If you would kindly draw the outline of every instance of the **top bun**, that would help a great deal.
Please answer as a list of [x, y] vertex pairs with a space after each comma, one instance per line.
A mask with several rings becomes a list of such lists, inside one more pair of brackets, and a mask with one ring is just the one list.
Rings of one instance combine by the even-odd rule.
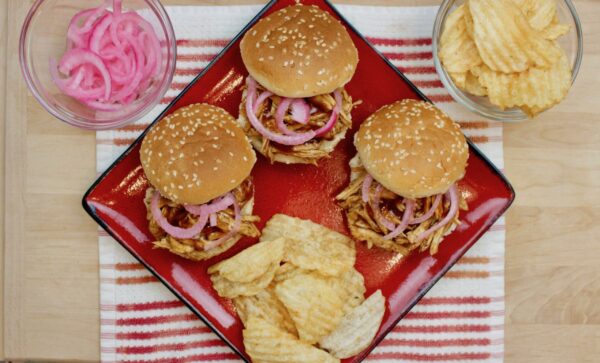
[[256, 160], [255, 154], [246, 136], [231, 115], [221, 108], [206, 104], [194, 104], [179, 109], [156, 123], [144, 137], [140, 151], [141, 163], [148, 180], [165, 197], [179, 204], [203, 204], [235, 188], [248, 177]]
[[370, 175], [387, 189], [401, 196], [412, 199], [430, 196], [447, 191], [451, 185], [464, 176], [469, 151], [465, 136], [461, 133], [459, 125], [454, 122], [443, 112], [430, 103], [407, 99], [383, 107], [371, 115], [361, 126], [355, 137], [355, 144], [362, 163]]
[[345, 27], [328, 13], [315, 6], [295, 5], [286, 7], [263, 18], [245, 33], [240, 45], [242, 59], [251, 76], [265, 88], [279, 96], [301, 98], [330, 93], [349, 82], [355, 72], [358, 61], [358, 53]]

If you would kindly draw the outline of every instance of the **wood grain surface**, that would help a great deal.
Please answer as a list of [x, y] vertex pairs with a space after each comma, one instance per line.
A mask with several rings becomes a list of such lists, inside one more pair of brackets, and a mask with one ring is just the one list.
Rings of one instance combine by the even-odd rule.
[[[585, 56], [579, 77], [567, 100], [536, 120], [504, 127], [505, 171], [517, 191], [517, 198], [507, 217], [506, 268], [506, 362], [600, 362], [600, 88], [600, 0], [575, 0], [584, 27]], [[95, 178], [95, 149], [93, 133], [78, 130], [58, 122], [42, 109], [27, 91], [18, 64], [18, 39], [21, 25], [32, 0], [0, 0], [0, 114], [4, 114], [4, 123], [0, 130], [0, 148], [4, 162], [4, 178], [0, 178], [6, 192], [0, 193], [4, 250], [0, 249], [0, 266], [3, 270], [3, 297], [0, 301], [0, 324], [0, 357], [16, 360], [99, 361], [99, 309], [97, 227], [84, 213], [80, 205], [81, 195]], [[439, 0], [403, 0], [347, 1], [338, 2], [389, 5], [438, 5]], [[165, 4], [225, 4], [256, 3], [256, 0], [168, 0]]]

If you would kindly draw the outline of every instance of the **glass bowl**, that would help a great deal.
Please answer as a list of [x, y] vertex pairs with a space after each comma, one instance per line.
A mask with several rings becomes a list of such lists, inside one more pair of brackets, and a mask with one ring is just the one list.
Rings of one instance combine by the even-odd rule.
[[[456, 86], [442, 65], [438, 57], [438, 50], [439, 42], [446, 18], [457, 7], [464, 3], [464, 0], [444, 0], [441, 4], [435, 20], [432, 38], [433, 56], [436, 70], [442, 82], [449, 93], [457, 102], [463, 105], [471, 111], [491, 120], [510, 122], [517, 122], [526, 120], [530, 117], [518, 108], [514, 108], [502, 109], [490, 103], [487, 97], [481, 97], [472, 95], [463, 91]], [[581, 23], [575, 8], [571, 0], [557, 0], [557, 13], [561, 22], [570, 26], [569, 32], [558, 39], [558, 44], [564, 49], [569, 60], [572, 66], [572, 83], [575, 81], [581, 64], [583, 53], [583, 43]]]
[[26, 17], [21, 31], [19, 52], [21, 69], [28, 86], [34, 96], [46, 110], [59, 119], [71, 125], [85, 129], [98, 130], [116, 128], [138, 119], [150, 111], [162, 98], [170, 86], [175, 69], [176, 57], [176, 42], [173, 28], [165, 9], [158, 0], [123, 0], [123, 11], [135, 11], [152, 25], [161, 44], [162, 54], [162, 61], [157, 77], [136, 100], [115, 111], [98, 111], [61, 92], [52, 80], [50, 72], [50, 59], [59, 60], [66, 50], [67, 44], [67, 28], [72, 17], [81, 10], [102, 6], [110, 8], [113, 2], [109, 0], [36, 0]]

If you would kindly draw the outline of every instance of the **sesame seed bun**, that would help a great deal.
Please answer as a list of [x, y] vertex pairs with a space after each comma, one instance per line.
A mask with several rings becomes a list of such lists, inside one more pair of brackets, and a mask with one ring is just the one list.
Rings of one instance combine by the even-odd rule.
[[206, 104], [194, 104], [179, 109], [174, 113], [158, 121], [145, 136], [140, 149], [141, 164], [149, 181], [164, 196], [179, 204], [203, 204], [235, 188], [248, 177], [256, 160], [255, 154], [245, 134], [240, 128], [233, 117], [221, 108]]
[[361, 126], [355, 137], [355, 144], [362, 163], [371, 176], [386, 188], [399, 195], [410, 199], [426, 197], [447, 191], [449, 187], [464, 176], [469, 151], [465, 137], [460, 130], [460, 126], [432, 104], [422, 101], [406, 99], [383, 107], [371, 115]]
[[240, 48], [243, 61], [250, 74], [256, 81], [275, 94], [285, 97], [303, 98], [332, 92], [336, 89], [345, 85], [353, 77], [358, 61], [358, 53], [348, 33], [342, 24], [328, 13], [315, 6], [295, 5], [284, 8], [265, 17], [248, 30], [241, 41]]

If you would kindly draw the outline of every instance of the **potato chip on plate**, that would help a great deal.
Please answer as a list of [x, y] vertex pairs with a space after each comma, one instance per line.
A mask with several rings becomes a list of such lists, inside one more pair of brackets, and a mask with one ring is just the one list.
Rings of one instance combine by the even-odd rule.
[[241, 296], [233, 299], [234, 304], [242, 322], [247, 325], [248, 316], [255, 316], [260, 318], [291, 334], [297, 336], [297, 331], [291, 318], [287, 310], [275, 294], [272, 285], [252, 296]]
[[300, 340], [293, 335], [278, 328], [265, 320], [251, 314], [247, 320], [243, 335], [245, 350], [255, 363], [281, 363], [285, 362], [294, 363], [339, 363], [339, 359], [334, 358], [328, 353]]
[[262, 232], [261, 241], [266, 241], [282, 237], [286, 239], [286, 250], [284, 256], [284, 260], [304, 269], [320, 271], [323, 275], [337, 276], [349, 270], [354, 265], [356, 252], [354, 242], [348, 237], [313, 222], [276, 213], [267, 223]]
[[359, 306], [343, 317], [340, 323], [332, 333], [319, 340], [319, 346], [324, 349], [330, 352], [333, 356], [341, 359], [350, 357], [355, 355], [362, 351], [370, 345], [379, 329], [385, 310], [385, 299], [379, 289]]
[[326, 277], [321, 277], [316, 273], [307, 272], [305, 273], [300, 273], [276, 284], [275, 289], [275, 293], [279, 299], [287, 309], [294, 322], [297, 329], [299, 338], [304, 341], [311, 344], [315, 343], [322, 337], [334, 330], [342, 317], [344, 303], [336, 290], [332, 289], [330, 284]]
[[254, 280], [247, 282], [241, 282], [231, 281], [219, 274], [214, 274], [210, 276], [214, 288], [221, 297], [230, 298], [234, 298], [240, 296], [250, 296], [258, 294], [262, 290], [269, 286], [273, 279], [279, 264], [272, 264], [265, 273]]
[[286, 263], [281, 264], [277, 270], [274, 277], [274, 282], [277, 283], [283, 281], [296, 275], [302, 273], [307, 272], [289, 262], [284, 262]]
[[277, 271], [274, 278], [274, 283], [278, 283], [298, 275], [305, 274], [312, 274], [317, 278], [326, 280], [332, 290], [339, 296], [343, 303], [343, 309], [344, 314], [351, 310], [364, 301], [364, 294], [366, 290], [364, 283], [364, 277], [357, 270], [353, 268], [339, 276], [325, 276], [316, 271], [310, 271], [299, 268], [290, 263], [284, 263]]
[[366, 290], [364, 283], [364, 277], [355, 269], [353, 268], [339, 277], [329, 277], [328, 280], [331, 287], [340, 297], [345, 305], [342, 308], [344, 315], [364, 301], [364, 294]]
[[285, 243], [285, 239], [277, 239], [258, 243], [242, 251], [236, 255], [228, 259], [211, 266], [208, 270], [208, 274], [218, 274], [222, 277], [231, 281], [240, 282], [248, 282], [257, 279], [261, 276], [274, 264], [279, 264], [283, 257]]

